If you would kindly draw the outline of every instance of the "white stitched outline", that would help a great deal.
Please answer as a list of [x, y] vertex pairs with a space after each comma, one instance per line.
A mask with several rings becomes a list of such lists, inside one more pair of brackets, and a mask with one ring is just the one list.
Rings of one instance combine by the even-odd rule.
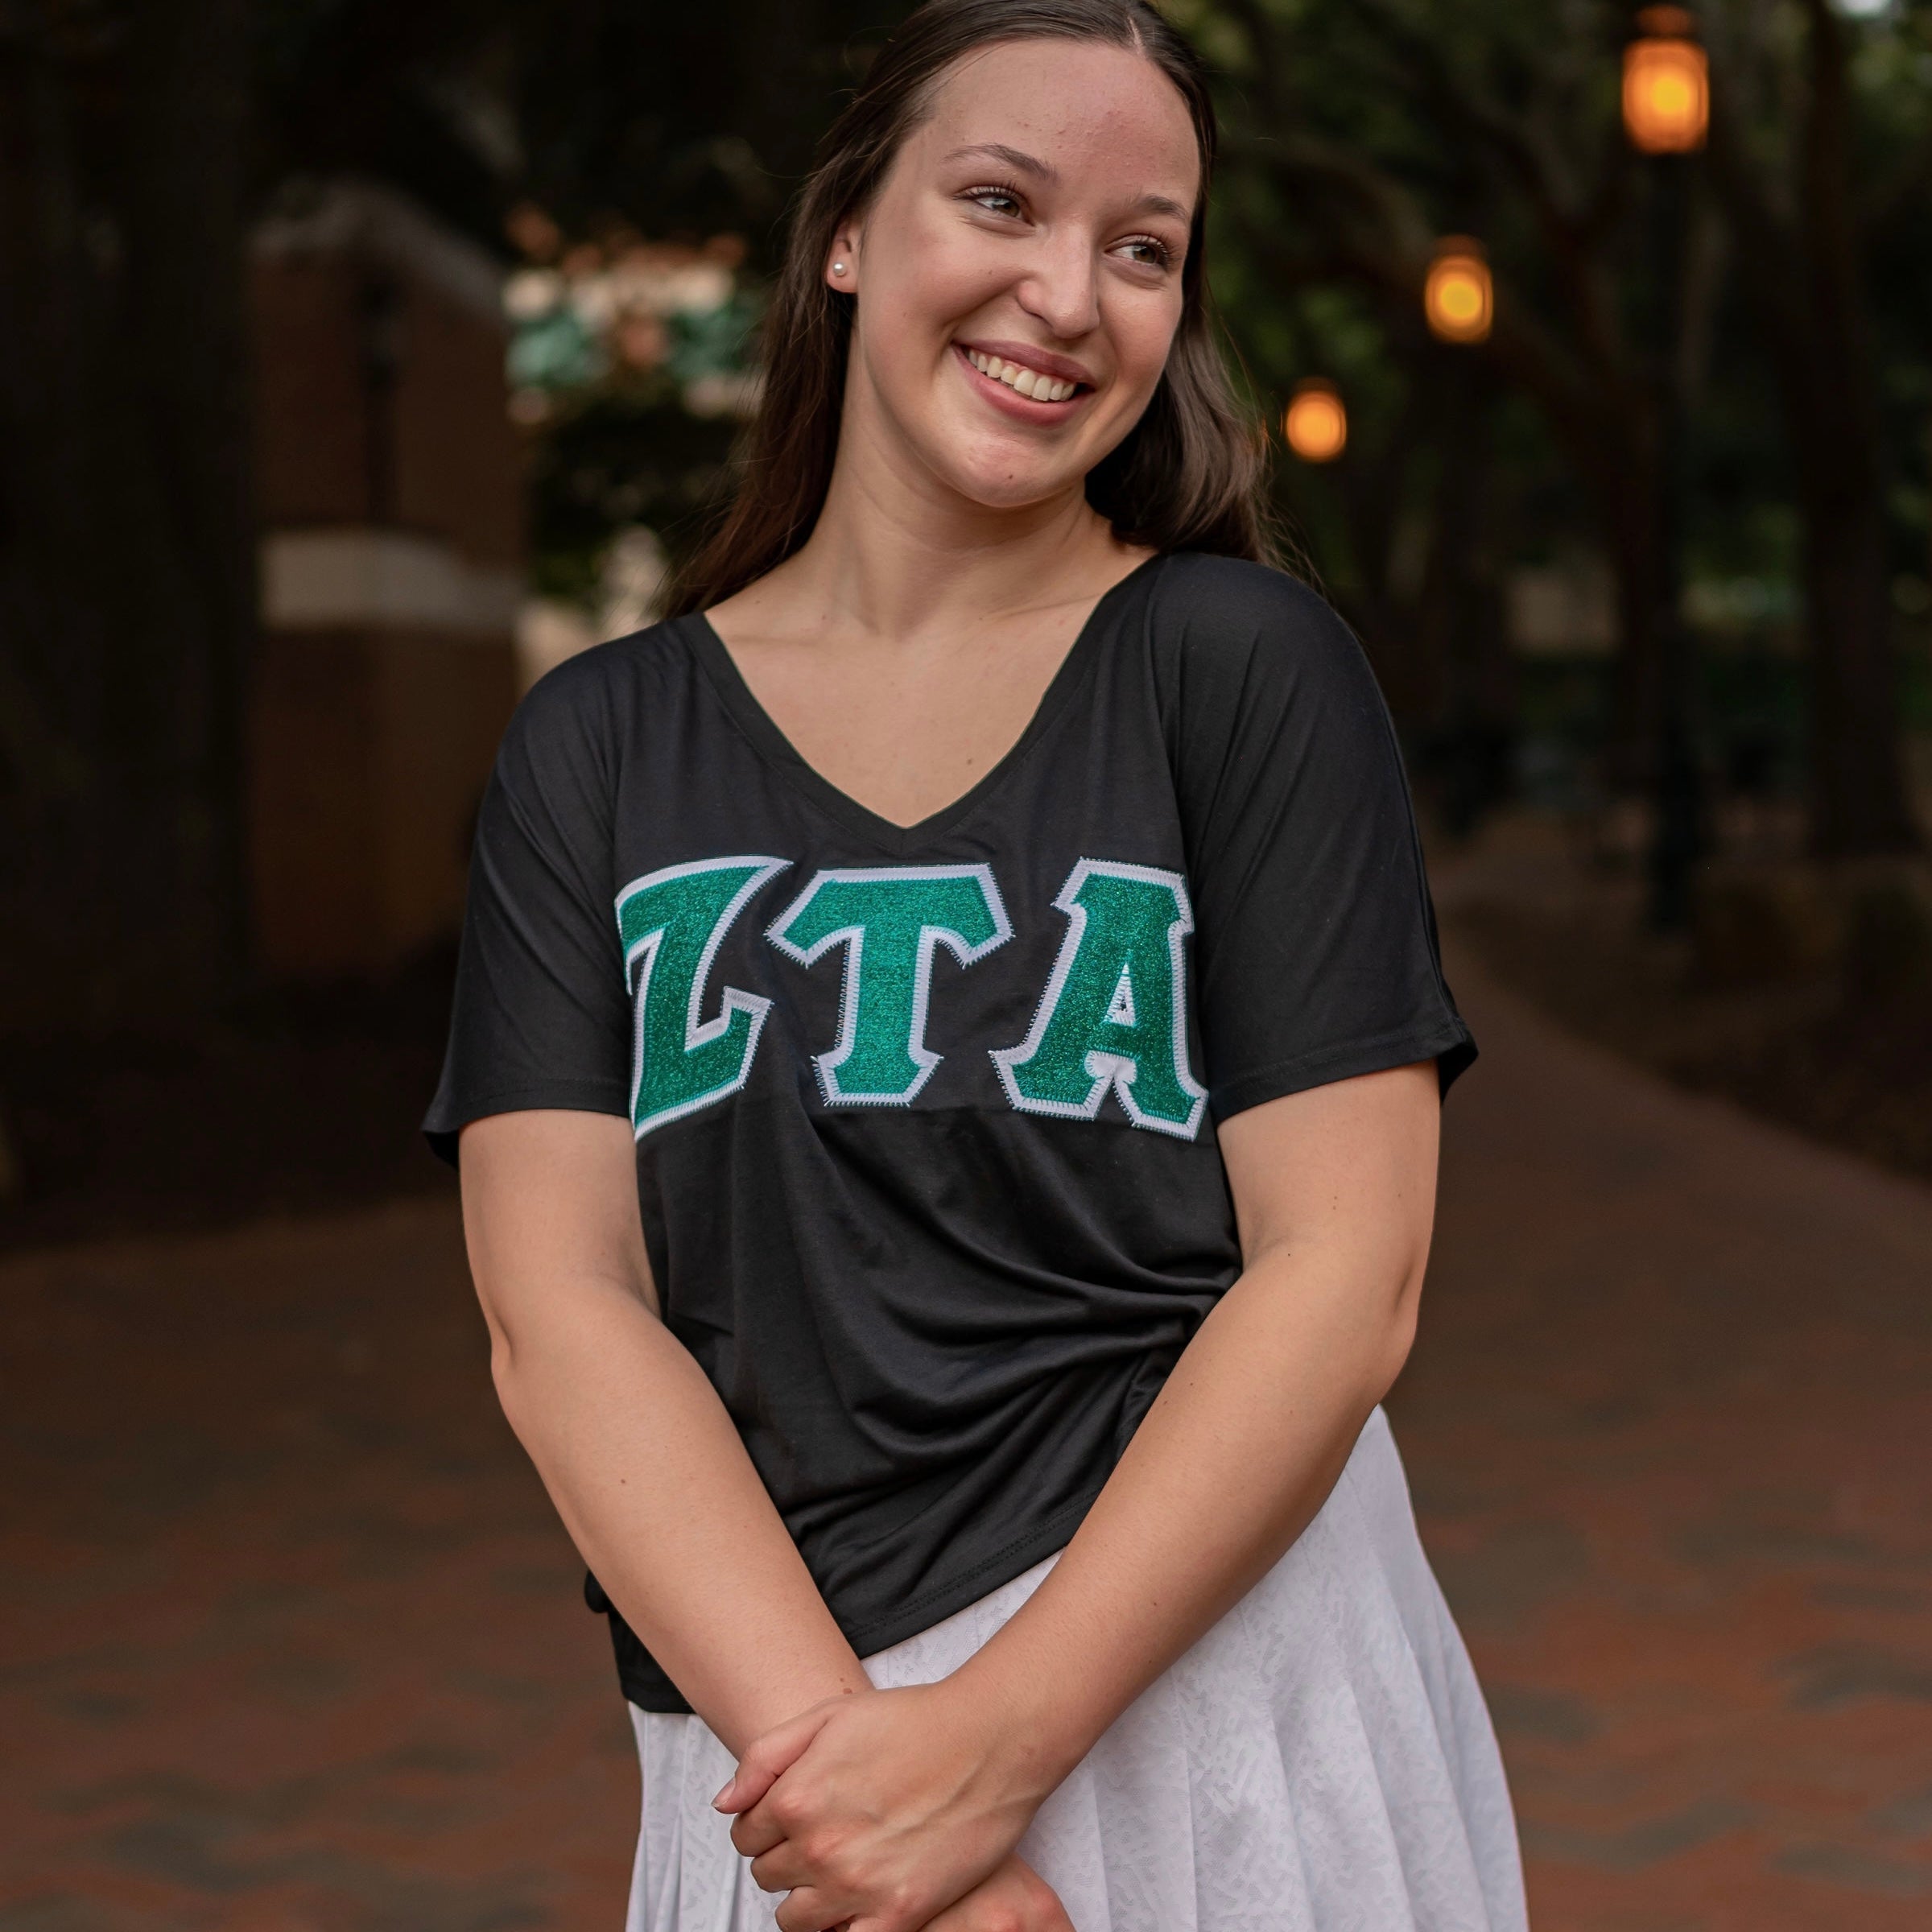
[[[924, 1046], [935, 947], [943, 944], [963, 967], [976, 963], [1013, 937], [1012, 925], [989, 865], [968, 865], [823, 869], [766, 931], [767, 939], [779, 950], [807, 967], [837, 946], [849, 947], [841, 989], [838, 1044], [829, 1052], [813, 1056], [815, 1070], [827, 1104], [910, 1106], [944, 1058]], [[922, 925], [916, 959], [912, 1014], [906, 1046], [909, 1056], [920, 1070], [903, 1093], [847, 1093], [840, 1084], [837, 1071], [855, 1049], [863, 960], [864, 927], [848, 924], [824, 935], [807, 949], [786, 938], [783, 931], [802, 914], [823, 884], [882, 881], [908, 882], [936, 879], [976, 879], [996, 928], [989, 939], [973, 946], [952, 929]]]
[[630, 1103], [635, 1138], [739, 1090], [749, 1078], [764, 1023], [772, 1002], [769, 998], [728, 987], [723, 989], [720, 1013], [710, 1022], [700, 1020], [704, 989], [722, 939], [751, 897], [792, 861], [758, 855], [699, 861], [665, 868], [633, 881], [619, 893], [615, 903], [621, 942], [624, 905], [640, 893], [673, 879], [749, 865], [757, 869], [717, 916], [697, 962], [687, 1009], [684, 1047], [687, 1055], [727, 1034], [734, 1013], [742, 1011], [749, 1015], [749, 1032], [738, 1072], [732, 1080], [651, 1115], [640, 1124], [635, 1121], [643, 1076], [644, 1016], [650, 980], [665, 928], [662, 926], [641, 937], [625, 954], [626, 976], [638, 963], [633, 1010], [634, 1047]]
[[[1191, 900], [1182, 874], [1162, 869], [1083, 858], [1078, 862], [1052, 902], [1070, 923], [1026, 1038], [1017, 1046], [989, 1051], [1011, 1105], [1018, 1112], [1094, 1120], [1111, 1088], [1133, 1125], [1190, 1140], [1195, 1138], [1206, 1103], [1206, 1091], [1195, 1080], [1189, 1065], [1183, 940], [1194, 929]], [[1089, 875], [1097, 875], [1165, 886], [1173, 893], [1177, 917], [1169, 924], [1174, 1069], [1179, 1084], [1194, 1102], [1184, 1124], [1144, 1114], [1133, 1098], [1132, 1087], [1138, 1069], [1133, 1057], [1088, 1050], [1083, 1065], [1093, 1085], [1080, 1104], [1030, 1099], [1020, 1092], [1013, 1069], [1030, 1061], [1039, 1049], [1084, 936], [1088, 914], [1076, 897]]]

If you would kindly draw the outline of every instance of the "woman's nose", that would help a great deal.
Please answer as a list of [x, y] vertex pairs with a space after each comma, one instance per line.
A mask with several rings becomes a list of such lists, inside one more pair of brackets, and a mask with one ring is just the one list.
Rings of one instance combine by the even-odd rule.
[[1058, 339], [1072, 341], [1089, 332], [1099, 324], [1098, 283], [1092, 244], [1088, 238], [1070, 232], [1046, 237], [1032, 270], [1017, 291], [1021, 305]]

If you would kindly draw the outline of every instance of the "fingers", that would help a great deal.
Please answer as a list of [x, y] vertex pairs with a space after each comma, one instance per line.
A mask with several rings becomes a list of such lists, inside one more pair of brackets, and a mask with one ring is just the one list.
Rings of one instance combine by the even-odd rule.
[[[786, 1835], [784, 1827], [763, 1810], [734, 1821], [729, 1834], [733, 1847], [742, 1856], [754, 1860], [785, 1842]], [[777, 1885], [766, 1885], [763, 1889], [778, 1889]]]
[[750, 1860], [749, 1872], [754, 1883], [764, 1892], [778, 1893], [794, 1889], [816, 1889], [812, 1882], [816, 1875], [809, 1871], [798, 1847], [789, 1839], [781, 1839], [778, 1843]]
[[803, 1885], [792, 1890], [775, 1909], [775, 1921], [781, 1932], [833, 1932], [848, 1923], [840, 1912], [824, 1904], [814, 1888]]
[[[1057, 1893], [1024, 1861], [1013, 1854], [985, 1880], [925, 1924], [920, 1932], [1075, 1932], [1072, 1922]], [[849, 1932], [899, 1932], [901, 1929], [882, 1920], [854, 1918], [850, 1922]]]
[[[819, 1814], [824, 1798], [808, 1766], [790, 1773], [733, 1822], [729, 1834], [733, 1845], [742, 1856], [756, 1860], [785, 1843]], [[764, 1887], [774, 1890], [784, 1885], [805, 1882], [812, 1874], [796, 1868], [796, 1856], [780, 1868], [785, 1874]]]
[[830, 1699], [762, 1734], [747, 1746], [734, 1775], [712, 1799], [714, 1807], [722, 1811], [741, 1813], [758, 1802], [778, 1777], [800, 1756], [837, 1704], [837, 1699]]

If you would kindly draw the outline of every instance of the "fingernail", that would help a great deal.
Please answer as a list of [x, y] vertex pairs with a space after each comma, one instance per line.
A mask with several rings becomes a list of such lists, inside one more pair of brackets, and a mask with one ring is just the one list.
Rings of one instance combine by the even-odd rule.
[[735, 1774], [716, 1795], [712, 1802], [714, 1808], [721, 1807], [725, 1802], [734, 1789], [737, 1781]]

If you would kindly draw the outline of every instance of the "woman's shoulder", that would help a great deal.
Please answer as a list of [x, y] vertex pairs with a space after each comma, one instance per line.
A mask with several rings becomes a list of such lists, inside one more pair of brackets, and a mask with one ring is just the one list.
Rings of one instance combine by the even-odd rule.
[[650, 716], [650, 699], [663, 695], [671, 683], [688, 675], [691, 655], [682, 621], [665, 620], [576, 652], [543, 672], [521, 697], [511, 720], [511, 735], [535, 746], [581, 741], [587, 737], [607, 737]]
[[1174, 551], [1164, 559], [1150, 603], [1150, 639], [1163, 683], [1180, 679], [1194, 688], [1228, 687], [1231, 696], [1331, 680], [1351, 686], [1371, 675], [1361, 647], [1347, 622], [1318, 589], [1282, 568], [1245, 559], [1193, 551]]
[[514, 795], [588, 803], [608, 797], [654, 720], [674, 720], [686, 710], [676, 702], [679, 680], [689, 676], [690, 651], [680, 624], [671, 620], [585, 648], [549, 668], [530, 685], [515, 706], [500, 742], [495, 766], [497, 784]]

